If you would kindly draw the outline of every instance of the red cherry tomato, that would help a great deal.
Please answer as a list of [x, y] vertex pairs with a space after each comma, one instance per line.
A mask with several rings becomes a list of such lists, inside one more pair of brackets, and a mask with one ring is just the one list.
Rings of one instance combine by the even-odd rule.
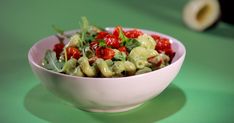
[[77, 48], [73, 47], [68, 47], [67, 49], [66, 47], [67, 57], [69, 60], [71, 57], [77, 59], [81, 58], [80, 57], [80, 52]]
[[99, 58], [103, 57], [102, 56], [101, 52], [102, 48], [103, 47], [98, 47], [95, 51], [96, 56]]
[[170, 60], [169, 62], [171, 62], [175, 55], [175, 52], [171, 49], [166, 49], [165, 52], [165, 54], [169, 56]]
[[99, 58], [103, 58], [105, 60], [112, 59], [114, 57], [115, 53], [111, 48], [104, 48], [100, 47], [96, 49], [96, 56]]
[[121, 52], [127, 53], [125, 54], [128, 55], [127, 48], [124, 46], [122, 46], [117, 49]]
[[116, 26], [113, 32], [113, 35], [118, 38], [119, 38], [119, 33], [121, 29], [124, 34], [124, 32], [121, 26]]
[[141, 35], [143, 35], [143, 32], [139, 31], [141, 30], [134, 29], [132, 30], [126, 31], [125, 34], [127, 38], [137, 38]]
[[90, 49], [94, 50], [94, 51], [98, 48], [99, 42], [97, 41], [92, 41], [90, 44]]
[[160, 38], [157, 42], [155, 49], [160, 53], [163, 52], [170, 57], [170, 61], [168, 62], [171, 62], [175, 55], [175, 53], [172, 49], [171, 44], [169, 40], [170, 39], [164, 38]]
[[166, 50], [167, 49], [171, 49], [171, 44], [169, 40], [170, 39], [164, 38], [160, 38], [160, 41], [159, 39], [156, 45], [156, 47], [155, 47], [158, 52], [162, 52]]
[[106, 43], [106, 45], [111, 47], [114, 48], [119, 48], [120, 46], [119, 39], [115, 36], [111, 34], [109, 34], [105, 36], [104, 39]]
[[103, 57], [102, 57], [104, 60], [111, 59], [114, 57], [115, 53], [111, 48], [106, 48], [102, 51], [103, 53]]
[[101, 31], [101, 33], [100, 31], [96, 37], [97, 41], [98, 40], [104, 39], [105, 36], [109, 34], [109, 33], [105, 31]]
[[157, 42], [159, 41], [161, 37], [158, 35], [154, 34], [150, 36]]
[[57, 43], [56, 45], [55, 43], [53, 50], [56, 54], [56, 56], [58, 59], [60, 55], [63, 50], [64, 46], [65, 46], [64, 43]]

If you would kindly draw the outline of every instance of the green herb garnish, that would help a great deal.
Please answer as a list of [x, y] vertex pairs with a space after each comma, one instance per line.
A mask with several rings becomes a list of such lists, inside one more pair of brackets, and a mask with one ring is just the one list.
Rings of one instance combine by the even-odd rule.
[[103, 40], [99, 40], [99, 46], [102, 47], [106, 47], [106, 42]]
[[58, 27], [54, 25], [52, 25], [52, 27], [55, 31], [56, 32], [60, 34], [60, 35], [64, 35], [64, 30], [63, 30]]
[[141, 45], [140, 42], [135, 39], [130, 39], [124, 35], [123, 31], [120, 29], [119, 30], [119, 37], [122, 41], [121, 44], [122, 46], [126, 46], [127, 50], [130, 51], [134, 48]]
[[126, 61], [126, 54], [123, 52], [118, 52], [120, 53], [116, 53], [114, 57], [115, 60]]
[[64, 62], [60, 62], [58, 59], [57, 61], [56, 54], [54, 51], [48, 50], [47, 50], [44, 58], [42, 62], [42, 65], [46, 68], [50, 70], [56, 71], [57, 72], [61, 72], [64, 64]]
[[131, 51], [132, 49], [141, 45], [141, 43], [135, 39], [132, 39], [128, 40], [126, 43], [125, 41], [125, 45], [128, 51]]

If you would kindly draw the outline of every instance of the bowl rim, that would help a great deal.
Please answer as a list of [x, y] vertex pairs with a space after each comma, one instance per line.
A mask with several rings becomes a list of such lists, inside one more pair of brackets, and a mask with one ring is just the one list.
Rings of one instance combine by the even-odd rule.
[[[162, 70], [166, 69], [174, 64], [175, 64], [181, 60], [186, 56], [186, 49], [184, 45], [180, 41], [173, 37], [166, 34], [161, 33], [156, 31], [153, 31], [145, 29], [139, 28], [135, 28], [123, 27], [124, 31], [125, 30], [137, 29], [142, 31], [147, 34], [157, 34], [164, 37], [169, 38], [170, 41], [175, 42], [181, 47], [183, 52], [181, 56], [178, 59], [167, 66], [164, 67], [157, 70], [156, 70], [142, 74], [135, 75], [123, 77], [115, 77], [111, 78], [99, 77], [82, 77], [65, 74], [57, 72], [50, 70], [47, 69], [36, 63], [33, 59], [31, 54], [33, 47], [34, 47], [44, 41], [50, 37], [52, 37], [55, 35], [51, 35], [41, 39], [35, 43], [31, 46], [28, 52], [28, 62], [32, 65], [40, 69], [53, 74], [58, 75], [65, 77], [70, 77], [75, 79], [92, 80], [109, 80], [118, 79], [118, 80], [134, 78], [138, 77], [142, 77], [148, 74], [150, 74], [158, 72]], [[73, 29], [75, 30], [65, 31], [66, 34], [70, 34], [79, 31], [79, 29]], [[106, 27], [105, 30], [109, 31], [113, 31], [114, 27]]]

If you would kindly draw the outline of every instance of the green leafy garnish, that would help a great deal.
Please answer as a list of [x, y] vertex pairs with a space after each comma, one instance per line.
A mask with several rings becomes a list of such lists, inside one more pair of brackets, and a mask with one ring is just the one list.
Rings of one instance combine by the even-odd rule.
[[88, 31], [89, 25], [89, 23], [86, 17], [82, 17], [81, 20], [82, 18], [82, 22], [80, 22], [80, 26], [81, 36], [81, 46], [83, 46], [86, 42], [85, 38]]
[[80, 18], [82, 19], [82, 23], [80, 23], [81, 28], [80, 26], [81, 30], [80, 28], [81, 33], [81, 37], [80, 42], [81, 46], [79, 47], [83, 54], [84, 56], [85, 54], [85, 49], [88, 45], [89, 41], [86, 40], [87, 34], [90, 27], [89, 24], [88, 19], [85, 17]]
[[47, 69], [57, 72], [65, 72], [71, 74], [72, 74], [72, 73], [76, 67], [77, 60], [73, 58], [70, 59], [65, 63], [62, 61], [57, 60], [56, 55], [56, 53], [54, 51], [48, 50], [47, 51], [44, 58], [42, 62], [43, 67], [45, 67]]
[[141, 45], [140, 42], [135, 39], [130, 39], [127, 37], [125, 35], [121, 29], [119, 31], [119, 37], [122, 41], [121, 44], [122, 46], [126, 46], [126, 47], [129, 52], [134, 48]]
[[124, 44], [129, 41], [129, 37], [128, 39], [120, 28], [119, 30], [119, 37], [122, 41], [122, 45], [126, 45]]
[[91, 31], [90, 31], [85, 35], [84, 40], [87, 42], [93, 42], [91, 41], [95, 40], [95, 38], [97, 34], [97, 32]]
[[141, 45], [141, 43], [135, 39], [129, 39], [129, 40], [125, 42], [125, 45], [128, 51], [131, 51], [132, 49]]
[[80, 23], [81, 29], [81, 31], [84, 32], [88, 32], [88, 31], [90, 27], [88, 20], [86, 17], [81, 17], [82, 21], [81, 25]]
[[54, 25], [52, 25], [52, 27], [55, 31], [61, 35], [64, 35], [64, 30], [63, 30], [58, 27]]
[[54, 51], [48, 50], [47, 50], [44, 58], [42, 62], [42, 65], [46, 68], [50, 70], [56, 71], [57, 72], [61, 72], [64, 64], [64, 62], [62, 62], [58, 61], [56, 57], [56, 53]]
[[126, 54], [123, 52], [118, 52], [117, 54], [116, 52], [114, 58], [115, 60], [126, 61]]
[[106, 47], [106, 42], [103, 40], [99, 40], [99, 46], [102, 47]]

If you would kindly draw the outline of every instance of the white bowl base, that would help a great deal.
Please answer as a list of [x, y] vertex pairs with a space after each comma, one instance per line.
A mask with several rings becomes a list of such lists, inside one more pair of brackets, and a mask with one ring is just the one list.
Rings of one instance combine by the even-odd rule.
[[88, 109], [88, 108], [83, 109], [78, 107], [79, 109], [91, 112], [108, 112], [112, 113], [119, 112], [123, 112], [131, 110], [141, 106], [143, 103], [139, 103], [141, 104], [132, 105], [127, 107], [122, 108], [121, 106], [121, 108], [117, 108], [103, 109], [98, 109], [92, 108]]

